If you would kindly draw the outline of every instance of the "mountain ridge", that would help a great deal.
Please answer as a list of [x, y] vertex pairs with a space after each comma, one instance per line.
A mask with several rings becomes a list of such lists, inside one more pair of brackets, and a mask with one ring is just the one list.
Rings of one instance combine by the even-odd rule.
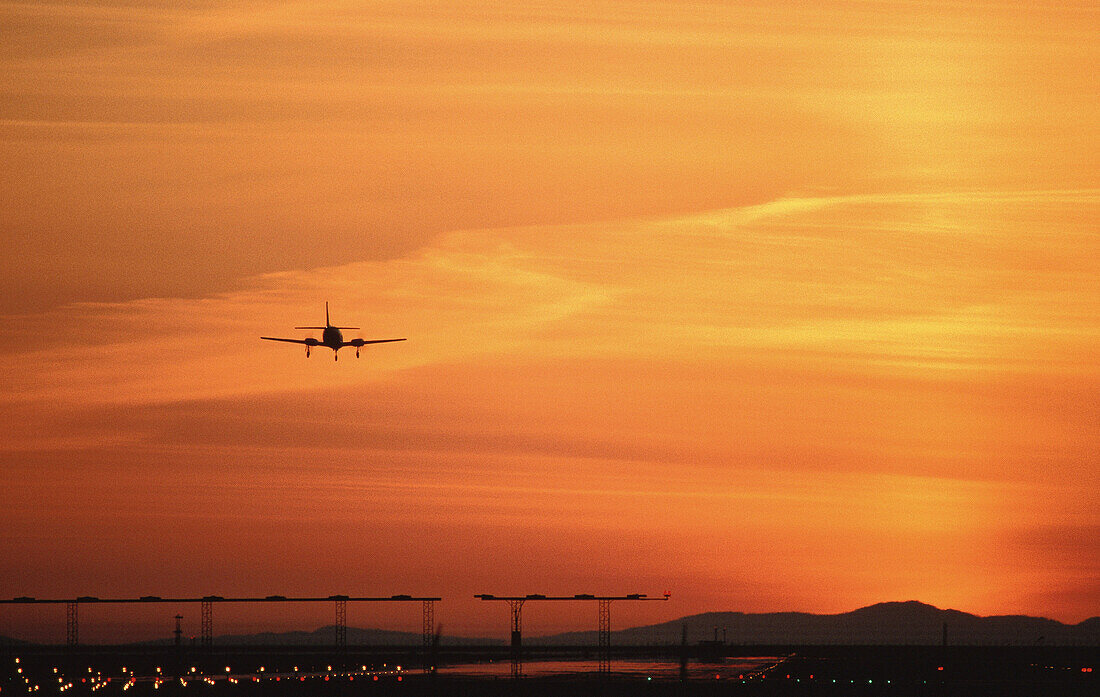
[[[612, 642], [622, 644], [679, 644], [683, 628], [687, 626], [689, 643], [715, 639], [716, 634], [730, 644], [912, 644], [935, 645], [943, 642], [943, 626], [947, 624], [947, 642], [956, 644], [1005, 645], [1051, 644], [1092, 645], [1100, 643], [1100, 617], [1092, 617], [1075, 625], [1062, 623], [1048, 618], [1023, 615], [980, 616], [953, 609], [941, 609], [917, 600], [878, 603], [847, 612], [832, 614], [819, 614], [802, 612], [748, 613], [736, 611], [700, 613], [661, 623], [612, 631]], [[593, 631], [563, 633], [539, 638], [539, 644], [595, 643], [598, 634]]]
[[[865, 644], [870, 645], [935, 645], [943, 642], [943, 625], [947, 624], [947, 642], [954, 645], [1100, 645], [1100, 616], [1090, 617], [1074, 625], [1046, 618], [1026, 615], [1002, 615], [980, 616], [953, 609], [941, 609], [918, 600], [881, 602], [841, 613], [821, 614], [803, 612], [749, 613], [738, 611], [715, 611], [699, 613], [660, 623], [612, 631], [612, 643], [620, 645], [680, 644], [683, 627], [687, 627], [689, 644], [719, 638], [732, 645], [788, 644], [793, 645]], [[215, 645], [319, 646], [330, 645], [335, 642], [335, 626], [327, 625], [311, 631], [271, 632], [214, 636]], [[423, 639], [421, 633], [378, 629], [347, 627], [347, 644], [420, 647]], [[599, 633], [589, 630], [525, 637], [525, 643], [533, 645], [597, 645]], [[439, 643], [444, 646], [498, 646], [506, 643], [506, 638], [442, 636]], [[32, 642], [0, 635], [0, 646], [32, 645]], [[171, 638], [137, 642], [146, 645], [171, 645]]]

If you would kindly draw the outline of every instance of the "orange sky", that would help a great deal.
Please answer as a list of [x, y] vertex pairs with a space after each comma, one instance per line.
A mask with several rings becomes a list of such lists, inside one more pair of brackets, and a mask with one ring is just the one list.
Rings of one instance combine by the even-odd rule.
[[[472, 593], [674, 592], [674, 603], [615, 608], [617, 627], [710, 610], [839, 612], [881, 600], [915, 599], [983, 614], [1027, 612], [1075, 622], [1100, 613], [1100, 418], [1100, 196], [1095, 32], [1100, 16], [1088, 3], [740, 3], [738, 7], [556, 1], [533, 8], [481, 2], [416, 3], [0, 3], [5, 39], [0, 54], [0, 422], [11, 424], [0, 440], [0, 595], [443, 594], [439, 617], [449, 633], [505, 635], [506, 610], [473, 602]], [[362, 325], [362, 337], [408, 336], [407, 343], [369, 348], [360, 362], [258, 341], [320, 320], [327, 299], [337, 323]], [[267, 620], [243, 612], [218, 631], [317, 626], [332, 619], [308, 609]], [[595, 609], [581, 607], [525, 616], [533, 633], [588, 627]], [[63, 620], [4, 612], [0, 633], [59, 638]], [[415, 614], [364, 612], [349, 623], [417, 629]], [[120, 630], [105, 616], [80, 629], [90, 640]]]

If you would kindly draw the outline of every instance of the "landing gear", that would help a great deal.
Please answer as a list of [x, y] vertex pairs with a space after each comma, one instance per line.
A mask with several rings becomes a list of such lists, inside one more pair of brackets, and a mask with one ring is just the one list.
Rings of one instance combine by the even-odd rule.
[[309, 358], [310, 356], [310, 349], [308, 345], [305, 350], [306, 357]]
[[334, 361], [338, 361], [338, 352], [335, 352], [334, 350]]
[[360, 358], [360, 349], [358, 348], [357, 347], [356, 354], [357, 359]]

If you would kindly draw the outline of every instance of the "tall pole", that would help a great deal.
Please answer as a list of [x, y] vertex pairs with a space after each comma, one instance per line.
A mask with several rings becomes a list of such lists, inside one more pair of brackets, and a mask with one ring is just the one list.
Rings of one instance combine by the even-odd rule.
[[201, 643], [203, 648], [208, 649], [212, 649], [212, 600], [205, 598], [201, 600]]
[[68, 601], [66, 604], [66, 616], [67, 646], [74, 647], [78, 645], [78, 601]]
[[174, 642], [176, 647], [179, 648], [182, 643], [182, 628], [181, 623], [183, 616], [178, 614], [175, 617]]
[[687, 637], [687, 625], [683, 624], [682, 629], [680, 655], [680, 670], [679, 674], [681, 682], [685, 682], [687, 678], [688, 662]]
[[338, 598], [335, 601], [335, 646], [338, 653], [343, 653], [346, 651], [347, 637], [346, 614], [346, 599]]
[[524, 601], [523, 599], [508, 600], [511, 612], [511, 670], [513, 678], [518, 678], [522, 676], [522, 631], [521, 612]]
[[610, 645], [610, 599], [598, 599], [598, 658], [599, 662], [598, 671], [601, 675], [609, 675], [611, 658]]
[[434, 601], [428, 600], [422, 601], [422, 641], [423, 659], [424, 663], [423, 667], [425, 672], [431, 672], [434, 667]]

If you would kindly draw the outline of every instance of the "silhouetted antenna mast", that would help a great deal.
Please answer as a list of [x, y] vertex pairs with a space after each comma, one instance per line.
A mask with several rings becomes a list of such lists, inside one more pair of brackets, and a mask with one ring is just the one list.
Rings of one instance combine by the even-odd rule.
[[182, 615], [177, 614], [175, 617], [174, 642], [176, 647], [181, 647], [182, 643], [182, 629], [181, 627]]
[[680, 652], [680, 665], [679, 676], [681, 682], [685, 682], [687, 678], [688, 657], [687, 648], [687, 625], [683, 624], [682, 626]]

